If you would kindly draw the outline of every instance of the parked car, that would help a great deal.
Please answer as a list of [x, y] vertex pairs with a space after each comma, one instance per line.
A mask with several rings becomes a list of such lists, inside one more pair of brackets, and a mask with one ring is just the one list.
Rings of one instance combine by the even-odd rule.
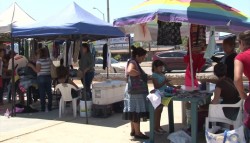
[[[165, 65], [165, 72], [171, 72], [173, 70], [185, 70], [187, 66], [187, 65], [184, 61], [184, 56], [188, 53], [185, 51], [167, 51], [163, 52], [159, 52], [154, 55], [152, 59], [153, 61], [158, 60], [162, 61]], [[212, 66], [212, 60], [208, 59], [207, 58], [205, 65], [203, 66], [201, 71], [203, 72], [208, 68]]]
[[[125, 69], [126, 63], [121, 63], [116, 60], [113, 58], [111, 58], [111, 67], [113, 67], [109, 70], [111, 74], [112, 73], [124, 73], [125, 71]], [[103, 70], [103, 58], [101, 57], [96, 57], [95, 66], [95, 72], [98, 73], [106, 73], [106, 70]]]

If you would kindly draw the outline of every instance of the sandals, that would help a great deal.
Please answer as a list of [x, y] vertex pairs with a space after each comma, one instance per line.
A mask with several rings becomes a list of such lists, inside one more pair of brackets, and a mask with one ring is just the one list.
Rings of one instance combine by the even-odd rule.
[[160, 135], [165, 134], [168, 132], [162, 129], [157, 129], [159, 130], [154, 130], [155, 133]]
[[149, 137], [143, 134], [139, 135], [135, 135], [134, 137], [137, 139], [149, 139]]

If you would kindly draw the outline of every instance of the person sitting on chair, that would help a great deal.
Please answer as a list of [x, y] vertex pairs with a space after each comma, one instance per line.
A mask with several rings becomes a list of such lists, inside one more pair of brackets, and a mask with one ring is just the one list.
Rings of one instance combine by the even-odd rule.
[[[65, 83], [73, 85], [75, 88], [79, 89], [79, 88], [69, 77], [69, 70], [68, 68], [63, 66], [59, 66], [58, 68], [57, 66], [57, 73], [58, 79], [57, 79], [59, 84], [61, 83]], [[72, 98], [76, 98], [78, 95], [77, 93], [74, 92], [76, 91], [72, 91]]]
[[[240, 101], [239, 93], [238, 92], [232, 80], [228, 77], [226, 77], [227, 73], [227, 67], [225, 64], [221, 63], [214, 65], [214, 73], [218, 78], [219, 80], [217, 81], [215, 90], [214, 94], [214, 98], [211, 103], [214, 104], [235, 104]], [[239, 110], [238, 108], [225, 107], [224, 109], [223, 107], [223, 111], [226, 117], [232, 120], [235, 120], [237, 117]], [[221, 102], [219, 101], [222, 100]]]

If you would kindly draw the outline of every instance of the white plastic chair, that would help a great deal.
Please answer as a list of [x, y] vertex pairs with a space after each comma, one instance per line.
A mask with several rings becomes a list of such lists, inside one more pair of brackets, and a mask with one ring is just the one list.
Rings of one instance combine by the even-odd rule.
[[[214, 123], [218, 122], [223, 123], [230, 124], [228, 125], [233, 125], [234, 129], [238, 128], [242, 125], [243, 117], [243, 109], [242, 111], [243, 105], [243, 100], [240, 100], [238, 103], [234, 104], [210, 104], [209, 106], [209, 110], [208, 117], [206, 119], [206, 129], [209, 129], [209, 123], [211, 122], [214, 127]], [[228, 117], [225, 117], [223, 110], [224, 107], [238, 107], [239, 109], [239, 111], [237, 117], [235, 121], [227, 118]]]
[[64, 115], [65, 110], [66, 102], [70, 101], [72, 102], [73, 114], [75, 118], [77, 115], [77, 99], [79, 98], [72, 98], [72, 92], [71, 94], [72, 89], [77, 90], [73, 85], [64, 83], [62, 84], [58, 84], [55, 88], [56, 91], [59, 90], [62, 96], [61, 96], [59, 104], [59, 118], [61, 118], [62, 112]]

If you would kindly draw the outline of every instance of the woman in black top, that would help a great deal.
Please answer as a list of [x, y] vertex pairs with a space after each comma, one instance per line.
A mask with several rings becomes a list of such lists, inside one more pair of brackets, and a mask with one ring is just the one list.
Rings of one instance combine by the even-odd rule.
[[223, 49], [226, 55], [224, 57], [220, 58], [216, 57], [212, 57], [212, 60], [215, 62], [219, 63], [223, 63], [227, 65], [227, 72], [226, 77], [230, 78], [230, 79], [234, 80], [234, 60], [237, 55], [236, 51], [235, 53], [236, 41], [235, 43], [236, 39], [236, 36], [232, 36], [234, 37], [229, 37], [223, 40]]

